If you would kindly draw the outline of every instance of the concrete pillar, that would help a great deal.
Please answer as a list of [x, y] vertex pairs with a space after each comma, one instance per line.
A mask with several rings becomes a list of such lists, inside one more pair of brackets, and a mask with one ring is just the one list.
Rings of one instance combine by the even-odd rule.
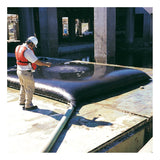
[[150, 42], [152, 39], [152, 15], [147, 12], [145, 12], [144, 15], [144, 20], [143, 25], [144, 23], [143, 28], [143, 38], [145, 42]]
[[58, 28], [57, 13], [57, 9], [55, 8], [39, 8], [39, 16], [40, 34], [40, 48], [41, 54], [42, 56], [51, 57], [57, 57], [58, 55]]
[[60, 15], [58, 15], [58, 31], [59, 43], [63, 38], [63, 29], [62, 20], [62, 16]]
[[115, 42], [116, 34], [116, 9], [114, 8], [101, 8], [97, 7], [95, 8], [94, 9], [94, 53], [95, 61], [99, 63], [115, 63], [115, 50], [116, 44], [115, 46], [116, 40]]
[[89, 30], [92, 31], [93, 31], [93, 19], [90, 18], [89, 21]]
[[127, 17], [126, 22], [127, 20], [126, 25], [126, 42], [130, 44], [132, 44], [134, 41], [134, 13], [135, 15], [134, 11], [135, 13], [134, 8], [128, 8], [127, 11]]
[[71, 41], [73, 41], [75, 38], [75, 18], [71, 16], [69, 18], [69, 36]]
[[21, 42], [27, 41], [26, 40], [29, 36], [33, 36], [35, 32], [34, 22], [33, 9], [34, 8], [20, 8], [19, 20], [19, 24], [20, 38]]

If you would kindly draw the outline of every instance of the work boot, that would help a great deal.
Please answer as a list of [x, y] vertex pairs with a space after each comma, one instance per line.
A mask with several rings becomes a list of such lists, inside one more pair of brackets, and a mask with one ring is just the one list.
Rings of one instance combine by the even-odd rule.
[[27, 108], [26, 109], [24, 105], [23, 110], [25, 110], [30, 111], [35, 109], [39, 109], [38, 108], [37, 106], [34, 106]]

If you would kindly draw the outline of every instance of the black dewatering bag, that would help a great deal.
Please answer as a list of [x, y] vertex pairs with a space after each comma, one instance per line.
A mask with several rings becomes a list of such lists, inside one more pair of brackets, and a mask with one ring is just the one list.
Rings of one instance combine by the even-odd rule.
[[[35, 87], [35, 93], [40, 95], [60, 101], [64, 103], [69, 103], [74, 106], [84, 101], [86, 101], [95, 97], [104, 96], [104, 94], [109, 94], [115, 91], [117, 91], [125, 88], [132, 87], [139, 84], [140, 85], [144, 84], [152, 79], [148, 75], [140, 70], [113, 66], [109, 65], [104, 65], [73, 62], [64, 62], [64, 63], [52, 65], [50, 68], [44, 67], [38, 67], [34, 73]], [[16, 72], [16, 68], [15, 67], [8, 69], [7, 83], [8, 87], [13, 87], [11, 88], [19, 89], [19, 81]]]

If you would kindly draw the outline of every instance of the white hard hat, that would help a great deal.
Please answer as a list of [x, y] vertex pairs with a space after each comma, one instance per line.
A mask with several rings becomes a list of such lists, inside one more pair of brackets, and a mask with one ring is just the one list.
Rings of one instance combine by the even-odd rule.
[[34, 36], [32, 36], [28, 38], [27, 41], [31, 41], [35, 46], [37, 49], [38, 39]]

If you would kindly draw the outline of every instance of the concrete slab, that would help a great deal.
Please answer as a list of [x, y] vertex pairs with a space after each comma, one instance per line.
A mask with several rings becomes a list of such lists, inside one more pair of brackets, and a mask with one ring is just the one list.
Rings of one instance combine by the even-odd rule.
[[[110, 141], [119, 137], [120, 134], [122, 138], [124, 133], [127, 135], [130, 132], [144, 125], [146, 121], [146, 118], [122, 112], [114, 109], [108, 108], [96, 103], [95, 103], [87, 105], [83, 106], [82, 106], [80, 110], [72, 118], [67, 125], [67, 127], [63, 132], [55, 145], [52, 150], [54, 152], [85, 152], [83, 153], [89, 152], [96, 149], [97, 148], [101, 148], [101, 146]], [[144, 135], [144, 131], [141, 137], [141, 142], [139, 141], [136, 145], [136, 150], [133, 151], [138, 151], [143, 145]]]
[[[143, 147], [146, 134], [146, 126], [148, 122], [152, 117], [152, 82], [142, 87], [138, 88], [131, 91], [103, 99], [95, 100], [87, 104], [77, 107], [69, 122], [58, 139], [51, 151], [52, 152], [115, 152], [138, 152]], [[8, 140], [9, 152], [19, 153], [26, 152], [41, 152], [43, 147], [47, 144], [49, 139], [58, 123], [67, 110], [67, 105], [50, 99], [34, 95], [33, 102], [34, 104], [39, 106], [39, 110], [34, 112], [24, 111], [20, 108], [17, 102], [19, 94], [19, 91], [14, 89], [8, 88], [7, 106], [8, 110], [8, 120], [9, 136]], [[141, 69], [144, 71], [152, 77], [152, 70], [148, 69]]]
[[148, 84], [150, 85], [141, 86], [140, 88], [133, 90], [132, 91], [121, 94], [114, 97], [109, 98], [107, 101], [105, 100], [98, 102], [100, 104], [105, 107], [114, 108], [121, 111], [130, 113], [146, 117], [151, 118], [153, 114], [152, 105], [152, 83]]
[[34, 95], [34, 97], [33, 104], [38, 105], [38, 109], [37, 109], [33, 111], [24, 111], [18, 104], [18, 99], [19, 91], [14, 89], [8, 88], [7, 106], [8, 114], [8, 147], [9, 153], [19, 153], [42, 152], [42, 151], [47, 144], [51, 137], [52, 133], [60, 120], [66, 111], [68, 106], [65, 104], [55, 101]]

